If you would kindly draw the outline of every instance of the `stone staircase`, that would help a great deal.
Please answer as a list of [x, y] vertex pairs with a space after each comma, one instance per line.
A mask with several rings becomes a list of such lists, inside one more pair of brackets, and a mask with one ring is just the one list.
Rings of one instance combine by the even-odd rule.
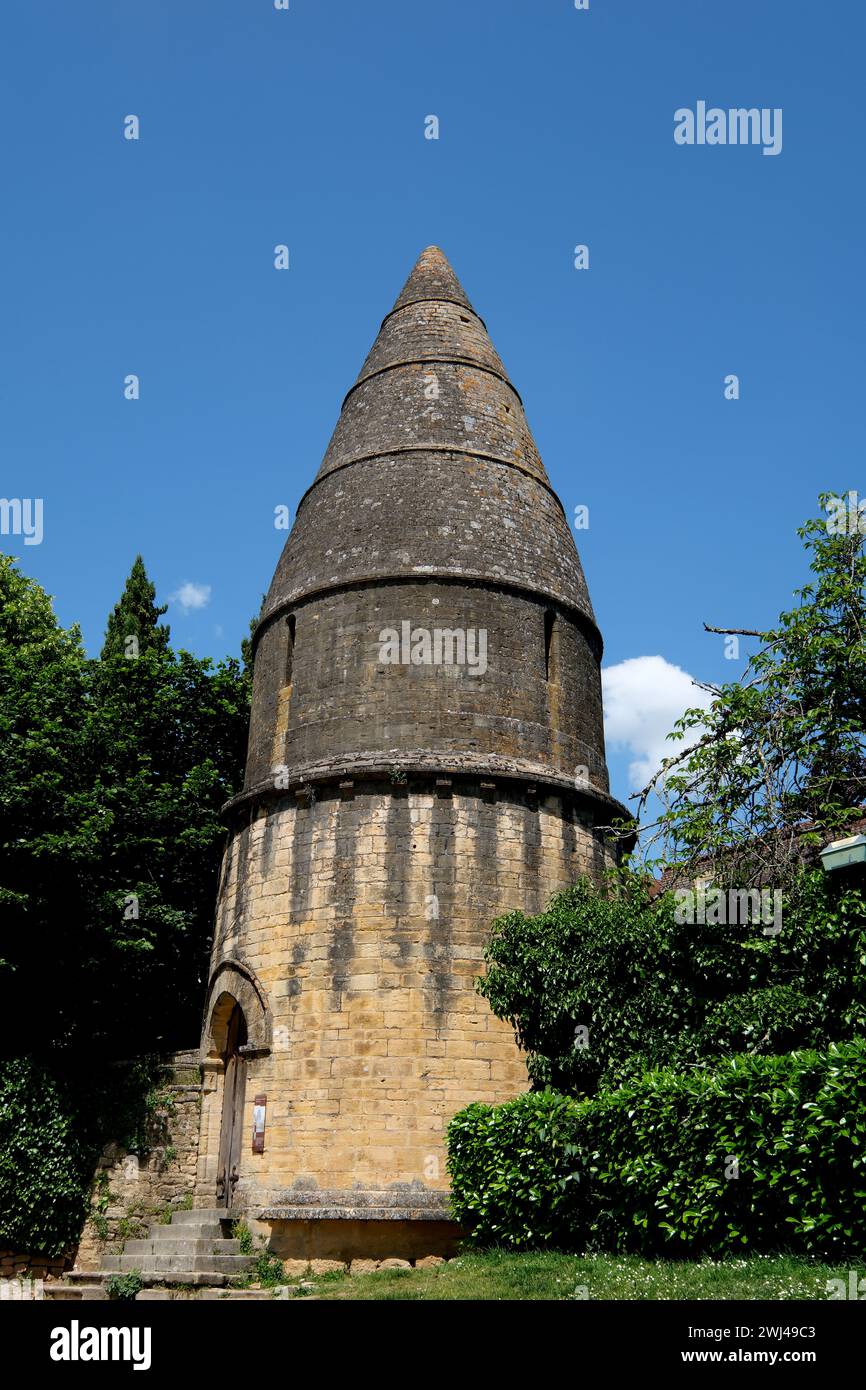
[[126, 1241], [122, 1254], [105, 1256], [100, 1272], [74, 1271], [66, 1277], [72, 1285], [102, 1283], [111, 1275], [138, 1272], [145, 1285], [157, 1284], [220, 1287], [226, 1285], [230, 1280], [251, 1272], [255, 1262], [253, 1257], [241, 1254], [239, 1241], [230, 1237], [232, 1215], [223, 1208], [174, 1211], [170, 1224], [153, 1223], [146, 1238]]

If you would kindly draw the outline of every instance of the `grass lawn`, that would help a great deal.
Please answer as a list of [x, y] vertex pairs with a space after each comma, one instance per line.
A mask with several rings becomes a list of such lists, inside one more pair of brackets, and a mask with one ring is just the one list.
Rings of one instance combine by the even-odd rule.
[[733, 1258], [726, 1261], [649, 1261], [636, 1257], [582, 1257], [552, 1253], [518, 1254], [493, 1252], [463, 1255], [431, 1270], [392, 1270], [353, 1276], [336, 1272], [308, 1278], [315, 1286], [306, 1295], [329, 1300], [562, 1300], [587, 1298], [597, 1300], [754, 1300], [827, 1299], [826, 1280], [837, 1276], [847, 1280], [847, 1271], [787, 1256]]

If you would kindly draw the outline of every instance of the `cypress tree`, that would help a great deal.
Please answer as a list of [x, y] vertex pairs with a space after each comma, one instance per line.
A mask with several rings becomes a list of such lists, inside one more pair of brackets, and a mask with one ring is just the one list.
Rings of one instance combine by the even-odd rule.
[[142, 557], [137, 555], [120, 599], [109, 616], [101, 658], [135, 656], [148, 652], [165, 653], [169, 647], [170, 627], [159, 620], [167, 612], [167, 605], [157, 606], [155, 602], [156, 591], [146, 572]]

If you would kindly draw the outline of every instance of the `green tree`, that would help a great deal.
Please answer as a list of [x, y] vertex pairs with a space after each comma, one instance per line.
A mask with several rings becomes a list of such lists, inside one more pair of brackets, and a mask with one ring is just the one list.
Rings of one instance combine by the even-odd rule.
[[689, 1021], [685, 991], [667, 994], [673, 914], [651, 902], [646, 882], [623, 873], [616, 891], [598, 891], [587, 879], [553, 898], [545, 911], [531, 918], [514, 911], [497, 920], [485, 956], [487, 972], [476, 984], [494, 1012], [513, 1026], [518, 1044], [527, 1053], [527, 1066], [533, 1087], [593, 1094], [602, 1078], [628, 1070], [633, 1058], [637, 1067], [667, 1059], [680, 1029]]
[[254, 661], [253, 648], [253, 637], [261, 617], [267, 596], [263, 594], [259, 612], [249, 622], [248, 634], [241, 640], [241, 658], [245, 674], [249, 676], [251, 682]]
[[147, 574], [142, 557], [137, 555], [120, 599], [109, 616], [101, 655], [103, 659], [112, 656], [133, 656], [152, 651], [164, 654], [169, 648], [170, 628], [159, 620], [167, 611], [167, 605], [157, 606], [155, 602], [156, 591]]
[[[59, 628], [47, 596], [4, 556], [0, 568], [0, 732], [5, 750], [0, 770], [0, 918], [7, 987], [5, 1049], [56, 1057], [58, 1049], [75, 1056], [98, 1045], [106, 1056], [178, 1046], [197, 1035], [224, 830], [219, 807], [241, 786], [249, 710], [250, 674], [233, 659], [218, 664], [166, 646], [151, 586], [139, 559], [110, 621], [104, 657], [87, 661], [77, 631]], [[137, 594], [139, 647], [135, 657], [121, 640], [128, 595]]]
[[776, 1055], [800, 1048], [818, 1048], [866, 1036], [866, 892], [850, 883], [839, 883], [819, 870], [804, 870], [785, 899], [779, 924], [686, 921], [672, 892], [653, 897], [647, 879], [624, 871], [600, 890], [585, 880], [553, 899], [545, 912], [529, 918], [515, 911], [497, 920], [485, 956], [487, 970], [477, 986], [495, 1014], [513, 1026], [533, 1085], [587, 1096], [635, 1078], [656, 1066], [690, 1067], [738, 1054]]
[[[143, 1063], [119, 1107], [119, 1072], [108, 1064], [115, 1058], [158, 1052], [194, 1041], [198, 1033], [224, 828], [219, 807], [241, 786], [249, 709], [250, 671], [234, 659], [215, 664], [171, 649], [140, 558], [111, 617], [102, 659], [87, 661], [77, 628], [62, 629], [41, 586], [22, 575], [8, 556], [0, 556], [0, 943], [0, 978], [4, 1026], [0, 1054], [0, 1241], [35, 1250], [58, 1250], [76, 1239], [95, 1156], [107, 1136], [115, 1138], [121, 1109], [130, 1123], [146, 1109], [151, 1065]], [[138, 644], [127, 644], [130, 611], [135, 615]]]
[[63, 629], [56, 620], [50, 600], [38, 584], [22, 575], [10, 557], [0, 554], [0, 742], [4, 751], [0, 764], [0, 977], [4, 984], [4, 1050], [64, 1029], [70, 1005], [66, 990], [76, 959], [75, 924], [79, 886], [80, 830], [72, 806], [84, 789], [85, 739], [83, 728], [89, 701], [87, 665], [78, 628]]
[[[206, 973], [220, 860], [225, 832], [219, 808], [241, 786], [249, 713], [250, 675], [235, 658], [215, 664], [168, 647], [153, 589], [138, 556], [122, 598], [110, 618], [103, 656], [92, 668], [92, 697], [85, 733], [91, 760], [84, 817], [91, 829], [86, 873], [87, 941], [93, 944], [90, 978], [93, 1008], [89, 1027], [113, 1049], [141, 1049], [141, 1038], [157, 1049], [178, 1045], [197, 1033]], [[137, 656], [121, 638], [129, 611], [139, 621]], [[125, 980], [122, 992], [115, 987], [119, 975]]]
[[835, 493], [819, 498], [825, 514], [800, 527], [813, 579], [794, 594], [798, 601], [770, 630], [706, 627], [712, 632], [759, 641], [742, 680], [708, 688], [713, 697], [709, 709], [688, 709], [670, 737], [686, 745], [668, 758], [639, 796], [639, 816], [654, 792], [662, 798], [664, 809], [656, 824], [643, 832], [644, 846], [666, 866], [676, 866], [684, 879], [705, 876], [720, 884], [742, 885], [761, 882], [780, 887], [796, 876], [805, 842], [817, 845], [848, 828], [866, 797], [866, 562], [861, 513], [851, 513]]

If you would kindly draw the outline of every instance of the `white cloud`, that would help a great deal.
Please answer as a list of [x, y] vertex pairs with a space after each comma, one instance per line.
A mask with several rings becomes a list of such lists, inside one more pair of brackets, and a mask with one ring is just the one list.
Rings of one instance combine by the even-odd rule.
[[679, 717], [690, 707], [706, 707], [710, 702], [710, 695], [693, 684], [693, 678], [684, 670], [656, 655], [631, 658], [602, 670], [602, 685], [605, 720], [605, 736], [609, 748], [616, 751], [627, 751], [634, 755], [628, 770], [630, 785], [638, 791], [660, 767], [662, 761], [685, 746], [682, 741], [667, 742], [667, 737]]
[[209, 603], [212, 590], [211, 585], [198, 584], [191, 582], [186, 582], [176, 591], [170, 595], [170, 601], [179, 605], [185, 614], [195, 610], [203, 609]]

